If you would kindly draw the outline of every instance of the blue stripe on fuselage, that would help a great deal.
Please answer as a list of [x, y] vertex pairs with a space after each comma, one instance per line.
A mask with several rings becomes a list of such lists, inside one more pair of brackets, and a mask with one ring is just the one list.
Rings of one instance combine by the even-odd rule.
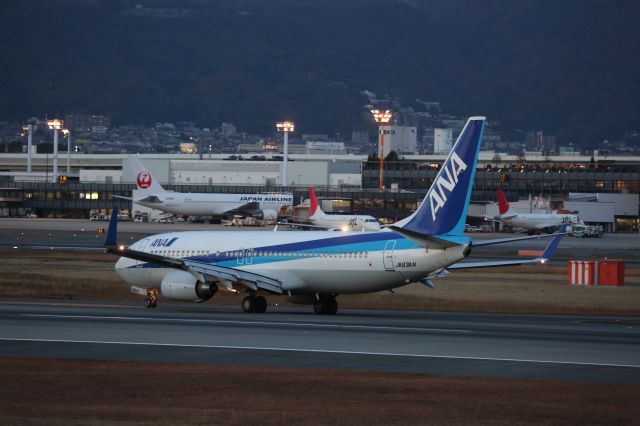
[[[272, 255], [251, 256], [251, 265], [272, 263], [286, 261], [307, 259], [311, 256], [291, 256], [293, 252], [298, 253], [321, 252], [327, 254], [345, 252], [368, 252], [383, 251], [388, 241], [396, 240], [394, 250], [422, 248], [422, 246], [394, 232], [372, 232], [321, 239], [303, 241], [291, 243], [245, 248], [239, 260], [235, 253], [242, 250], [233, 250], [202, 256], [191, 256], [186, 259], [224, 266], [233, 267], [247, 265], [245, 255], [250, 251], [262, 253], [266, 252], [279, 253]], [[144, 263], [136, 267], [151, 268], [164, 267], [160, 264]]]

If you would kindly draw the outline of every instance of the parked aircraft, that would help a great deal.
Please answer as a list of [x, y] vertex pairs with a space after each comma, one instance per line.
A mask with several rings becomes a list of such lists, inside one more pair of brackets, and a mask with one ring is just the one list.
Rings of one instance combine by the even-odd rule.
[[246, 312], [265, 312], [267, 304], [264, 294], [289, 296], [292, 302], [313, 304], [314, 312], [321, 314], [335, 314], [338, 308], [336, 298], [339, 294], [379, 292], [419, 281], [432, 287], [431, 279], [445, 276], [450, 270], [538, 263], [544, 263], [554, 252], [563, 233], [557, 233], [540, 258], [499, 261], [459, 262], [469, 256], [472, 247], [540, 237], [523, 236], [507, 239], [475, 241], [463, 235], [485, 117], [472, 117], [467, 122], [421, 205], [413, 214], [389, 227], [375, 232], [352, 232], [338, 233], [315, 231], [268, 232], [264, 231], [230, 232], [197, 231], [167, 233], [147, 237], [127, 247], [117, 245], [117, 216], [113, 215], [105, 242], [107, 252], [121, 255], [115, 267], [118, 274], [130, 284], [132, 292], [145, 296], [147, 306], [156, 307], [158, 292], [167, 298], [188, 301], [203, 301], [211, 298], [220, 289], [243, 294], [242, 309]]
[[516, 227], [525, 229], [532, 233], [539, 231], [550, 232], [558, 229], [564, 225], [571, 225], [582, 224], [577, 215], [570, 213], [550, 213], [522, 214], [514, 212], [510, 207], [507, 199], [502, 190], [498, 188], [497, 193], [499, 211], [499, 215], [492, 219], [486, 219], [492, 221], [496, 221]]
[[284, 216], [291, 209], [293, 202], [293, 195], [281, 193], [271, 194], [237, 194], [215, 193], [183, 193], [166, 191], [152, 175], [137, 156], [129, 156], [128, 160], [136, 176], [136, 184], [140, 197], [136, 198], [119, 196], [114, 197], [130, 200], [136, 204], [169, 213], [196, 216], [226, 216], [236, 214], [255, 216], [267, 220], [276, 220], [278, 216]]
[[315, 227], [330, 230], [353, 231], [376, 231], [381, 229], [379, 222], [373, 217], [369, 215], [360, 215], [354, 214], [350, 215], [338, 214], [325, 214], [320, 207], [315, 192], [314, 187], [311, 187], [309, 192], [310, 200], [310, 215], [308, 219], [309, 223]]

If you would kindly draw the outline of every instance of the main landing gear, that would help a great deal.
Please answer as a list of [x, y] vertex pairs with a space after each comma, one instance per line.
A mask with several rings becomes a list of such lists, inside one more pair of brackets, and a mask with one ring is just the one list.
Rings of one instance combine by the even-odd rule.
[[338, 308], [338, 304], [336, 300], [335, 295], [329, 294], [320, 294], [314, 303], [313, 307], [315, 314], [320, 314], [333, 315], [337, 313]]
[[156, 289], [149, 289], [146, 291], [145, 306], [148, 308], [156, 308], [157, 304], [157, 300], [158, 290]]
[[262, 313], [266, 312], [267, 308], [267, 303], [266, 299], [262, 296], [257, 296], [251, 295], [244, 298], [242, 302], [242, 306], [243, 312], [248, 313]]

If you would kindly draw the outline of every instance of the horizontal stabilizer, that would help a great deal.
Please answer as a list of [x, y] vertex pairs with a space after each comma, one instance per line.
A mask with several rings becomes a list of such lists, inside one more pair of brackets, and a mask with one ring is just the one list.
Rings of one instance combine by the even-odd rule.
[[475, 247], [489, 245], [501, 244], [506, 243], [525, 240], [546, 238], [565, 235], [567, 233], [566, 228], [562, 228], [565, 229], [555, 233], [549, 234], [545, 234], [529, 236], [514, 237], [497, 239], [483, 240], [472, 240], [472, 246]]
[[557, 248], [561, 239], [566, 233], [567, 225], [564, 225], [559, 233], [553, 234], [554, 238], [553, 239], [546, 248], [544, 252], [540, 257], [533, 259], [510, 260], [500, 261], [472, 262], [463, 262], [454, 264], [447, 267], [448, 270], [467, 269], [475, 268], [492, 267], [511, 266], [529, 264], [537, 264], [544, 263], [548, 260], [551, 259]]

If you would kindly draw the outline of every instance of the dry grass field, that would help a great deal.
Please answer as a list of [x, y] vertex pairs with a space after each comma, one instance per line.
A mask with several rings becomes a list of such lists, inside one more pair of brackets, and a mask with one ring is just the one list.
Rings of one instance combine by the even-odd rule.
[[288, 425], [292, 424], [339, 425], [638, 425], [640, 388], [636, 386], [483, 378], [305, 369], [91, 361], [18, 359], [0, 359], [0, 423], [4, 425], [227, 425]]
[[[504, 312], [569, 314], [640, 315], [640, 269], [627, 269], [625, 287], [581, 287], [568, 285], [566, 266], [541, 265], [460, 271], [435, 281], [437, 288], [433, 290], [419, 284], [414, 284], [398, 289], [395, 294], [386, 292], [367, 295], [342, 295], [339, 299], [342, 308], [404, 309], [436, 311]], [[116, 257], [100, 253], [82, 253], [54, 251], [22, 251], [0, 250], [0, 297], [29, 297], [83, 300], [142, 300], [138, 297], [130, 294], [126, 285], [113, 270]], [[239, 304], [240, 297], [219, 292], [210, 303]], [[270, 302], [282, 304], [285, 300], [272, 297]]]

